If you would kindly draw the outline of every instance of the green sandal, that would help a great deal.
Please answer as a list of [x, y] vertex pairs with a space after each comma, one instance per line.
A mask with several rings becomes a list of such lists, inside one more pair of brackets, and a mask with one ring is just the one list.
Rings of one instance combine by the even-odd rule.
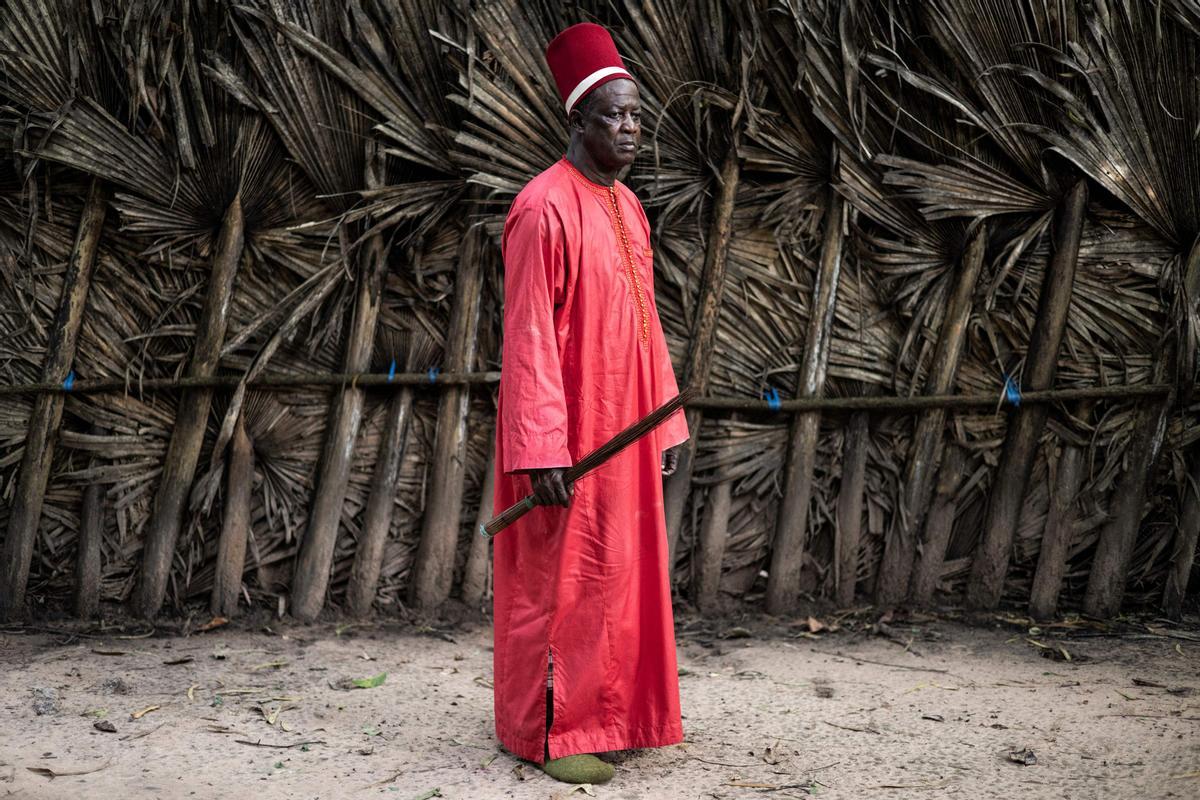
[[546, 774], [559, 781], [574, 784], [603, 784], [612, 779], [615, 773], [613, 766], [591, 754], [577, 754], [546, 761], [541, 767]]

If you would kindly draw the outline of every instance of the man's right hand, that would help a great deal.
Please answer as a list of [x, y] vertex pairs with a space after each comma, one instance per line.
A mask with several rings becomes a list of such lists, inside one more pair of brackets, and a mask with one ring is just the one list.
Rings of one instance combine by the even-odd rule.
[[573, 494], [573, 485], [568, 485], [564, 480], [565, 468], [549, 468], [529, 470], [535, 502], [539, 505], [558, 505], [568, 508]]

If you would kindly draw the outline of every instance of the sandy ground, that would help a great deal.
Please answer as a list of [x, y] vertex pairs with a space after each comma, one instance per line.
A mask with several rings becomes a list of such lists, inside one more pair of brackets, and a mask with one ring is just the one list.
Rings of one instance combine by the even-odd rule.
[[[1011, 621], [972, 627], [944, 618], [894, 622], [883, 628], [845, 617], [835, 632], [808, 633], [806, 625], [680, 619], [678, 638], [686, 742], [659, 750], [609, 754], [619, 773], [609, 785], [571, 789], [499, 750], [492, 731], [491, 630], [485, 623], [464, 623], [447, 630], [395, 625], [301, 627], [275, 622], [180, 635], [139, 638], [135, 627], [72, 628], [82, 636], [4, 628], [0, 646], [0, 798], [100, 798], [450, 798], [708, 798], [1200, 798], [1200, 638], [1196, 627], [1131, 626], [1142, 638], [1099, 636], [1085, 629], [1030, 630]], [[350, 680], [386, 674], [383, 684], [370, 688], [338, 688]], [[116, 732], [95, 729], [107, 721]]]

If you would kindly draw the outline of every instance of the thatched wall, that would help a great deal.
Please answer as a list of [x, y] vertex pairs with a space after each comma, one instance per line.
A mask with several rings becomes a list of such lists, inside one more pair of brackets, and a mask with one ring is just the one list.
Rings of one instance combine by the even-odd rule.
[[[98, 600], [131, 602], [142, 615], [200, 600], [228, 613], [239, 600], [311, 617], [322, 609], [435, 607], [449, 595], [487, 604], [486, 550], [473, 535], [489, 454], [502, 313], [497, 235], [514, 192], [563, 153], [566, 135], [541, 48], [558, 29], [587, 18], [610, 25], [642, 87], [645, 150], [627, 177], [653, 222], [657, 297], [678, 374], [706, 395], [690, 412], [696, 450], [667, 488], [676, 584], [706, 610], [737, 596], [787, 614], [803, 599], [990, 608], [1002, 602], [1111, 615], [1130, 605], [1180, 610], [1200, 527], [1200, 405], [1194, 393], [1200, 325], [1200, 82], [1200, 11], [1188, 0], [1155, 3], [946, 0], [890, 4], [825, 0], [545, 2], [486, 0], [159, 4], [10, 0], [0, 8], [0, 367], [0, 528], [4, 543], [0, 613], [71, 600], [87, 615]], [[377, 386], [389, 372], [418, 383]], [[394, 473], [380, 458], [404, 448]], [[1095, 390], [1039, 398], [1037, 390]], [[924, 395], [974, 398], [916, 403]]]

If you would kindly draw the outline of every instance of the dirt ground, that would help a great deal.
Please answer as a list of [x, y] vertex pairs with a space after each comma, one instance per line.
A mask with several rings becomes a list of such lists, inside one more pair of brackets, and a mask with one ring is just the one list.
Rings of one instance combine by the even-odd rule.
[[[943, 616], [879, 625], [865, 618], [824, 619], [837, 630], [812, 633], [809, 625], [679, 619], [678, 639], [686, 742], [672, 748], [611, 754], [618, 776], [608, 785], [571, 789], [499, 749], [492, 730], [491, 628], [477, 621], [443, 629], [394, 624], [357, 626], [242, 623], [184, 635], [143, 635], [135, 626], [6, 628], [0, 634], [0, 798], [254, 798], [471, 798], [753, 798], [1200, 798], [1200, 639], [1196, 622], [1181, 628], [1154, 621], [1123, 625], [1119, 638], [1082, 626], [1038, 628], [996, 618], [974, 628]], [[350, 683], [384, 673], [383, 683], [365, 689]]]

